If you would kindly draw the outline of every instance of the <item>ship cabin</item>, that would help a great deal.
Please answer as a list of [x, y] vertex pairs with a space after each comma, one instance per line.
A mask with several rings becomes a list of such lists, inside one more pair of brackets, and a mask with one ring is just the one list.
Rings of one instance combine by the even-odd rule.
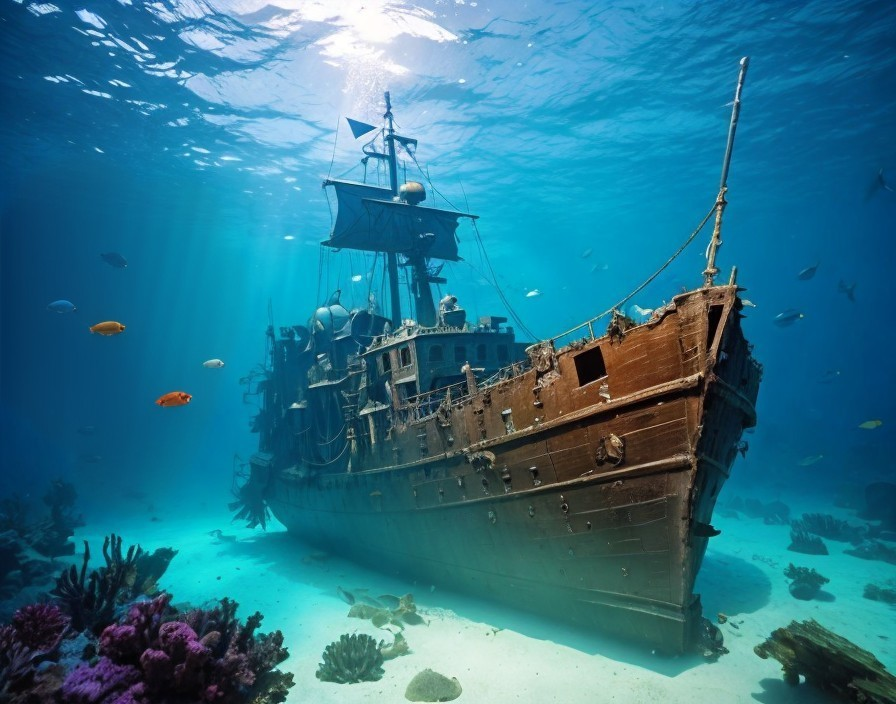
[[525, 344], [516, 342], [513, 327], [504, 327], [506, 317], [484, 316], [476, 325], [424, 327], [413, 325], [402, 326], [393, 334], [378, 338], [362, 355], [366, 362], [371, 398], [379, 397], [396, 411], [409, 411], [417, 418], [433, 413], [448, 393], [454, 401], [475, 390], [476, 385], [525, 358]]

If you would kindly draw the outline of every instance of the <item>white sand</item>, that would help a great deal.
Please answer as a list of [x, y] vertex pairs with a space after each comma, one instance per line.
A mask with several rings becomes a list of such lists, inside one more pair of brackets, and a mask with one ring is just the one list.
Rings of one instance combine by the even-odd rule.
[[[173, 512], [155, 523], [139, 515], [109, 526], [89, 525], [75, 537], [89, 539], [98, 559], [103, 535], [114, 530], [149, 550], [169, 545], [180, 550], [161, 582], [178, 603], [200, 604], [225, 595], [237, 600], [242, 620], [258, 609], [265, 617], [260, 631], [282, 630], [291, 656], [279, 668], [293, 672], [296, 683], [287, 701], [344, 704], [359, 702], [403, 702], [405, 688], [414, 675], [427, 667], [459, 680], [464, 690], [459, 701], [494, 704], [525, 702], [580, 704], [600, 702], [729, 703], [758, 701], [772, 703], [835, 701], [804, 685], [793, 689], [783, 684], [777, 661], [759, 659], [752, 650], [774, 629], [810, 617], [875, 654], [893, 672], [896, 667], [896, 608], [861, 597], [866, 582], [882, 583], [896, 576], [896, 567], [841, 554], [847, 544], [826, 541], [832, 555], [817, 557], [788, 552], [789, 526], [768, 526], [755, 519], [715, 519], [723, 534], [713, 539], [698, 583], [707, 616], [725, 612], [730, 620], [721, 626], [730, 653], [712, 664], [695, 657], [667, 659], [597, 636], [592, 636], [517, 612], [442, 591], [438, 586], [397, 582], [309, 548], [275, 526], [264, 533], [230, 525], [220, 518], [179, 519]], [[366, 621], [347, 617], [348, 607], [337, 595], [337, 586], [351, 590], [366, 587], [371, 595], [412, 593], [428, 625], [407, 626], [404, 633], [412, 652], [385, 663], [382, 680], [348, 685], [321, 682], [314, 676], [324, 648], [344, 633], [361, 632], [390, 642], [391, 635]], [[815, 568], [830, 579], [821, 600], [799, 601], [790, 596], [783, 570], [789, 562]], [[237, 541], [218, 543], [207, 533], [216, 528], [236, 537]], [[796, 507], [794, 517], [818, 507]]]

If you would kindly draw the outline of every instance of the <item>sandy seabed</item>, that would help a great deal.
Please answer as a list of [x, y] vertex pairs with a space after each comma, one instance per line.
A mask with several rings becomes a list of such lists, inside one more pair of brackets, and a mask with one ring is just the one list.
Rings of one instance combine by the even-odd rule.
[[[865, 583], [884, 584], [896, 578], [896, 567], [843, 554], [849, 544], [827, 541], [830, 556], [810, 556], [787, 551], [789, 527], [746, 517], [714, 519], [722, 534], [712, 539], [697, 585], [708, 618], [722, 611], [729, 620], [720, 626], [730, 652], [711, 664], [695, 657], [665, 658], [637, 648], [489, 603], [441, 590], [438, 585], [406, 583], [364, 569], [301, 543], [275, 524], [265, 532], [227, 523], [226, 514], [185, 519], [173, 514], [134, 514], [111, 525], [89, 525], [77, 532], [75, 540], [89, 540], [97, 556], [104, 536], [112, 531], [123, 536], [125, 544], [138, 543], [148, 550], [170, 545], [179, 551], [160, 584], [174, 595], [174, 604], [204, 605], [226, 595], [241, 604], [237, 614], [243, 621], [257, 609], [265, 615], [260, 631], [282, 630], [290, 656], [279, 668], [295, 675], [288, 703], [347, 704], [359, 702], [400, 703], [410, 679], [427, 667], [462, 683], [461, 702], [497, 704], [524, 702], [578, 704], [609, 702], [661, 702], [671, 704], [762, 702], [771, 704], [832, 702], [837, 700], [804, 684], [793, 688], [784, 684], [777, 661], [760, 659], [752, 650], [775, 629], [809, 617], [871, 652], [892, 672], [896, 671], [896, 607], [862, 598]], [[351, 684], [324, 683], [315, 676], [324, 648], [344, 633], [365, 633], [390, 643], [392, 635], [363, 620], [347, 617], [349, 606], [338, 596], [338, 587], [352, 591], [366, 589], [370, 595], [411, 593], [426, 624], [405, 627], [410, 653], [384, 663], [385, 674], [380, 681]], [[790, 595], [783, 570], [791, 563], [816, 569], [830, 579], [817, 599], [799, 602]], [[220, 541], [210, 533], [218, 528], [232, 539]], [[792, 513], [817, 510], [806, 506]]]

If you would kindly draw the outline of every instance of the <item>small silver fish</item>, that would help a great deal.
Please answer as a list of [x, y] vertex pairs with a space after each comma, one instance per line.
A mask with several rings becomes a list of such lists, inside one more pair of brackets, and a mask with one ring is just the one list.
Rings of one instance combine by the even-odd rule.
[[805, 317], [804, 314], [792, 309], [790, 309], [776, 315], [773, 320], [774, 324], [780, 327], [784, 327], [792, 325], [795, 322]]
[[798, 461], [798, 465], [802, 467], [807, 467], [811, 466], [815, 464], [823, 459], [823, 455], [819, 454], [805, 457]]
[[748, 299], [742, 299], [741, 301], [743, 306], [746, 307], [750, 307], [754, 308], [757, 307], [755, 303]]
[[221, 368], [225, 366], [224, 362], [221, 360], [216, 358], [212, 359], [203, 362], [203, 366], [207, 368]]
[[817, 263], [809, 267], [805, 268], [798, 273], [797, 278], [800, 280], [809, 280], [813, 278], [819, 265], [818, 263]]

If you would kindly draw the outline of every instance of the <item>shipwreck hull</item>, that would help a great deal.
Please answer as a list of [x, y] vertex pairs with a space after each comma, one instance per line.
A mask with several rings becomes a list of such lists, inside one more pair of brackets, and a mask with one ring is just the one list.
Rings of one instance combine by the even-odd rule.
[[471, 594], [630, 639], [668, 653], [684, 652], [695, 644], [702, 619], [699, 598], [692, 589], [707, 546], [713, 507], [737, 454], [742, 430], [755, 424], [754, 407], [761, 373], [741, 332], [735, 285], [704, 288], [678, 297], [649, 323], [593, 339], [586, 337], [556, 351], [552, 342], [532, 351], [531, 364], [494, 385], [474, 388], [439, 417], [396, 412], [386, 440], [364, 437], [365, 423], [356, 423], [348, 471], [328, 472], [307, 468], [295, 457], [261, 454], [252, 459], [252, 482], [261, 487], [271, 511], [289, 530], [306, 541], [389, 574]]

